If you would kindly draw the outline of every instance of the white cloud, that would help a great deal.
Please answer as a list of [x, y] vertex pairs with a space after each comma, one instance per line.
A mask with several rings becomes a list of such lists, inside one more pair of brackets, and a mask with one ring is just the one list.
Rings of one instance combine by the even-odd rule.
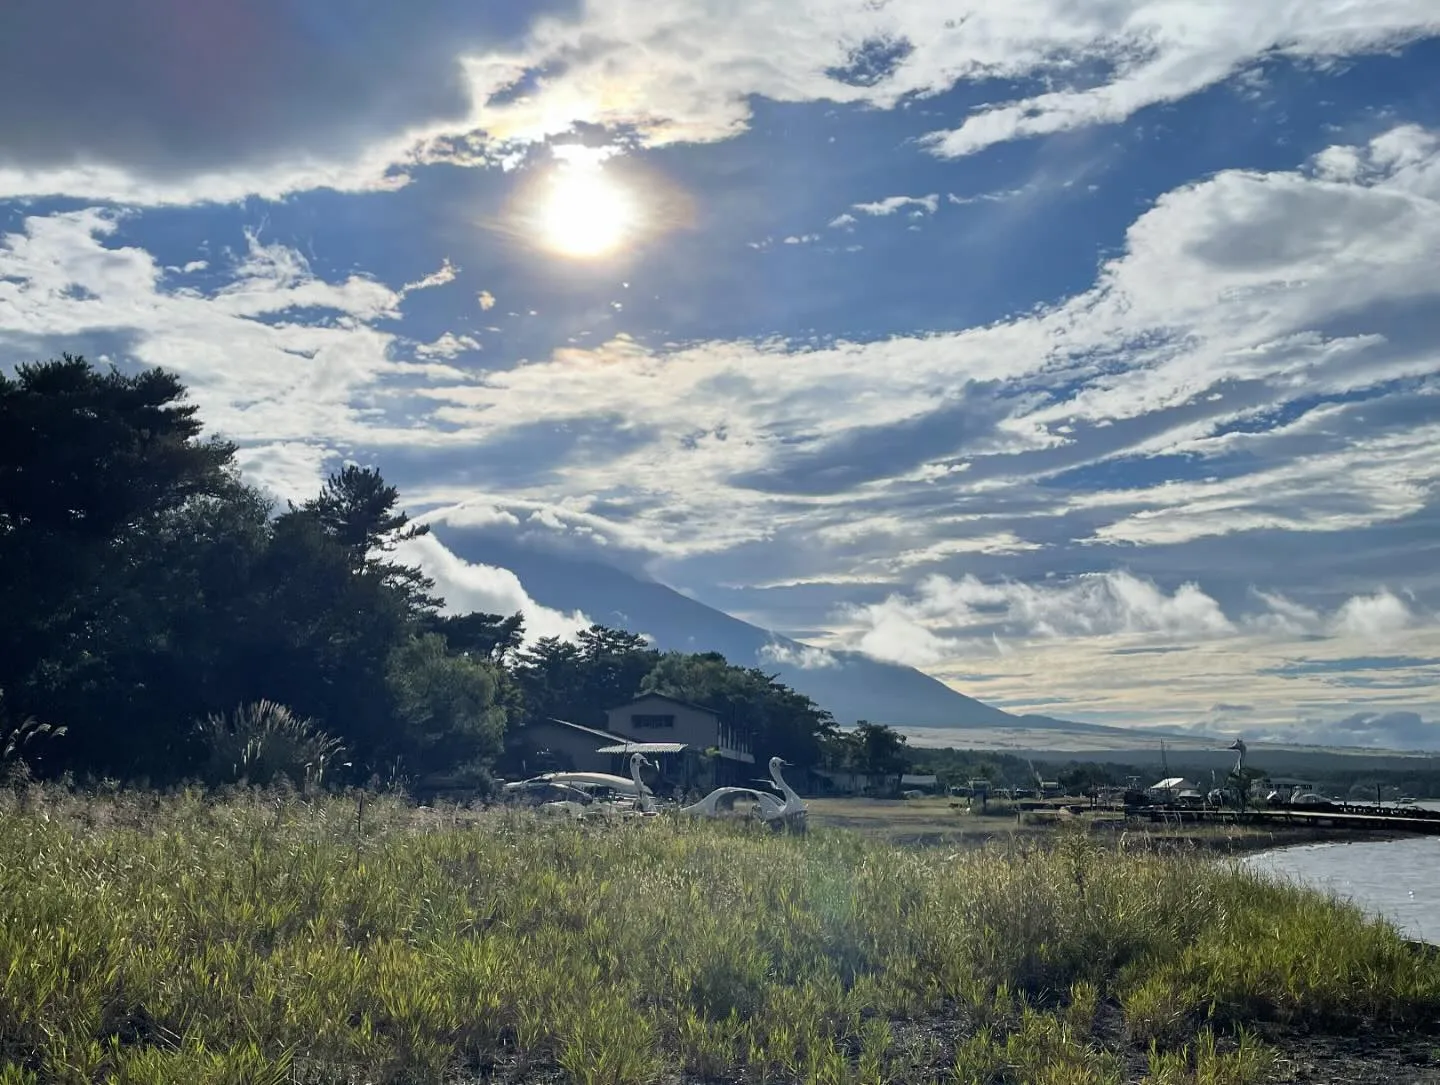
[[[550, 4], [528, 4], [528, 16], [504, 6], [429, 0], [402, 9], [389, 4], [359, 8], [339, 0], [254, 4], [214, 11], [178, 10], [165, 0], [134, 0], [117, 19], [102, 0], [56, 0], [9, 13], [0, 43], [0, 197], [55, 194], [138, 203], [237, 200], [251, 194], [276, 197], [304, 188], [333, 187], [348, 190], [392, 186], [405, 178], [391, 167], [416, 161], [436, 137], [469, 131], [475, 90], [461, 57], [513, 45]], [[85, 79], [54, 79], [51, 60], [65, 55], [86, 71]]]
[[[1406, 127], [1355, 150], [1365, 169], [1354, 183], [1331, 181], [1318, 172], [1226, 172], [1168, 193], [1131, 225], [1124, 252], [1105, 265], [1094, 288], [1049, 309], [961, 332], [856, 343], [711, 342], [670, 349], [646, 346], [621, 335], [593, 349], [571, 349], [463, 384], [424, 388], [438, 418], [476, 441], [501, 436], [513, 428], [590, 419], [645, 427], [651, 438], [604, 461], [578, 459], [558, 467], [554, 482], [511, 495], [553, 506], [580, 496], [599, 509], [597, 535], [634, 534], [656, 555], [716, 554], [753, 542], [761, 579], [872, 575], [900, 549], [917, 569], [965, 553], [1019, 552], [1055, 542], [1010, 511], [1018, 501], [1046, 501], [1025, 514], [1071, 513], [1098, 546], [1168, 545], [1259, 529], [1331, 532], [1396, 521], [1421, 509], [1440, 478], [1435, 417], [1387, 406], [1440, 394], [1440, 348], [1422, 339], [1392, 340], [1378, 306], [1440, 303], [1440, 202], [1429, 180], [1440, 157], [1427, 133]], [[1036, 479], [1109, 458], [1166, 456], [1232, 461], [1231, 468], [1133, 488], [1030, 492]], [[897, 427], [954, 434], [918, 462], [877, 459], [867, 441], [894, 455]], [[900, 527], [868, 542], [849, 539], [842, 528], [895, 510]], [[799, 547], [803, 567], [771, 565]], [[1412, 382], [1403, 392], [1376, 392], [1396, 380]], [[941, 512], [963, 501], [963, 522]], [[1292, 419], [1275, 426], [1266, 417], [1284, 409]], [[839, 469], [844, 483], [814, 485]], [[1347, 320], [1347, 334], [1322, 331]]]
[[1440, 751], [1440, 719], [1423, 719], [1420, 713], [1406, 710], [1372, 711], [1357, 712], [1342, 718], [1310, 718], [1298, 724], [1266, 728], [1251, 734], [1251, 740], [1326, 745], [1339, 745], [1378, 749], [1406, 751]]
[[1437, 624], [1412, 611], [1399, 597], [1383, 589], [1372, 595], [1353, 596], [1328, 615], [1294, 603], [1279, 594], [1257, 591], [1252, 594], [1263, 609], [1231, 617], [1197, 583], [1184, 583], [1168, 593], [1150, 580], [1119, 570], [1062, 580], [1029, 583], [1011, 580], [987, 582], [971, 575], [956, 579], [938, 575], [923, 578], [911, 593], [893, 593], [880, 602], [846, 607], [838, 615], [837, 643], [881, 659], [924, 667], [951, 658], [995, 655], [998, 640], [1045, 641], [1128, 638], [1131, 642], [1185, 645], [1208, 640], [1234, 640], [1264, 636], [1289, 643], [1297, 636], [1330, 637], [1373, 647], [1413, 628]]
[[247, 482], [258, 487], [282, 501], [299, 503], [316, 495], [324, 482], [327, 464], [334, 456], [333, 451], [320, 444], [297, 441], [284, 441], [250, 445], [238, 449], [236, 460]]
[[868, 631], [885, 625], [893, 630], [903, 623], [914, 623], [953, 640], [958, 636], [1085, 637], [1144, 633], [1174, 638], [1201, 638], [1232, 633], [1235, 627], [1212, 598], [1191, 582], [1168, 594], [1150, 581], [1121, 571], [1086, 576], [1061, 584], [1008, 581], [986, 583], [971, 575], [957, 580], [942, 576], [925, 577], [912, 595], [892, 595], [880, 604], [850, 608], [844, 617], [860, 629], [862, 642]]
[[[37, 8], [0, 40], [0, 197], [58, 195], [138, 204], [230, 201], [324, 187], [348, 191], [397, 187], [413, 166], [438, 159], [462, 163], [514, 162], [517, 148], [587, 123], [631, 130], [642, 144], [719, 141], [745, 130], [756, 96], [782, 102], [834, 101], [886, 108], [966, 82], [1039, 81], [1057, 88], [1022, 100], [982, 106], [955, 131], [935, 132], [930, 144], [939, 155], [963, 155], [1000, 141], [1123, 119], [1150, 104], [1177, 100], [1236, 74], [1267, 57], [1326, 60], [1394, 46], [1440, 29], [1431, 0], [1322, 0], [1301, 6], [1221, 0], [1202, 5], [1136, 0], [1076, 5], [1065, 0], [1021, 0], [1008, 4], [922, 0], [897, 6], [845, 0], [806, 5], [746, 0], [718, 7], [687, 0], [590, 4], [563, 18], [542, 6], [464, 5], [429, 0], [419, 10], [380, 7], [358, 14], [334, 0], [316, 0], [299, 20], [282, 5], [244, 11], [226, 20], [179, 18], [161, 0], [142, 0], [119, 24], [93, 15], [94, 0], [64, 0]], [[57, 52], [85, 57], [86, 81], [55, 80], [45, 63]], [[313, 49], [314, 29], [338, 19], [347, 27], [344, 47]], [[1093, 57], [1108, 66], [1092, 84], [1077, 82], [1072, 57]]]
[[[1359, 7], [1344, 0], [1324, 0], [1301, 7], [1223, 0], [1201, 5], [1135, 0], [1078, 5], [1058, 0], [1021, 0], [1007, 4], [924, 1], [887, 6], [854, 0], [815, 5], [776, 4], [771, 0], [743, 0], [720, 9], [680, 0], [595, 5], [577, 22], [540, 22], [522, 50], [477, 56], [471, 63], [477, 82], [490, 87], [516, 80], [523, 71], [566, 66], [522, 96], [482, 106], [479, 123], [502, 138], [538, 140], [576, 121], [634, 127], [649, 144], [728, 139], [747, 125], [752, 95], [788, 102], [826, 99], [889, 108], [913, 95], [930, 95], [969, 81], [1044, 80], [1059, 90], [977, 110], [957, 131], [936, 133], [931, 142], [938, 154], [964, 154], [1002, 140], [1122, 119], [1150, 104], [1176, 100], [1238, 73], [1265, 57], [1330, 58], [1384, 48], [1440, 30], [1440, 18], [1428, 0], [1391, 0]], [[1077, 85], [1072, 57], [1096, 58], [1109, 67], [1092, 86]]]
[[277, 489], [289, 489], [304, 472], [292, 456], [323, 457], [329, 450], [350, 442], [418, 444], [445, 440], [443, 435], [407, 427], [391, 428], [372, 408], [374, 400], [443, 377], [452, 382], [464, 376], [439, 362], [407, 362], [391, 356], [396, 337], [373, 326], [400, 316], [406, 292], [449, 280], [446, 268], [400, 291], [358, 274], [333, 283], [319, 277], [299, 251], [247, 232], [243, 250], [209, 268], [229, 277], [207, 292], [170, 282], [164, 269], [144, 248], [110, 244], [120, 219], [93, 209], [26, 218], [21, 231], [0, 236], [0, 354], [18, 360], [71, 349], [76, 339], [114, 337], [126, 359], [167, 368], [183, 377], [209, 428], [241, 443], [271, 446], [271, 453], [251, 455], [254, 464], [279, 454], [291, 464], [275, 475]]
[[[647, 347], [621, 334], [595, 349], [572, 349], [471, 379], [443, 363], [466, 340], [455, 333], [421, 349], [431, 361], [398, 361], [393, 335], [377, 326], [400, 312], [405, 292], [360, 276], [326, 283], [295, 250], [251, 236], [239, 256], [209, 269], [232, 279], [209, 293], [171, 284], [149, 252], [111, 242], [115, 220], [93, 211], [34, 217], [0, 242], [0, 334], [25, 352], [95, 334], [120, 336], [130, 356], [180, 371], [212, 425], [244, 443], [483, 445], [535, 426], [600, 420], [609, 432], [638, 437], [613, 455], [550, 464], [543, 480], [491, 497], [584, 517], [590, 539], [671, 559], [764, 543], [759, 578], [891, 575], [941, 565], [961, 554], [1017, 553], [1051, 544], [1009, 511], [1038, 477], [1107, 458], [1182, 454], [1200, 460], [1245, 454], [1244, 470], [1075, 497], [1054, 490], [1025, 515], [1068, 511], [1103, 545], [1166, 545], [1258, 528], [1322, 532], [1370, 526], [1416, 513], [1440, 474], [1430, 450], [1440, 433], [1413, 412], [1386, 422], [1375, 401], [1305, 407], [1286, 425], [1218, 432], [1317, 395], [1338, 397], [1440, 373], [1434, 345], [1390, 340], [1371, 307], [1433, 302], [1440, 289], [1434, 254], [1440, 250], [1440, 155], [1432, 133], [1404, 125], [1357, 149], [1357, 181], [1337, 183], [1316, 166], [1309, 172], [1225, 172], [1163, 196], [1130, 227], [1124, 252], [1104, 266], [1095, 288], [1047, 310], [960, 332], [858, 343], [710, 342], [678, 348]], [[887, 463], [866, 444], [900, 426], [954, 433], [919, 461]], [[893, 510], [901, 526], [888, 537], [853, 540], [830, 529]], [[432, 506], [476, 496], [438, 481], [425, 496]], [[817, 487], [834, 465], [867, 473]], [[1342, 337], [1318, 331], [1343, 316], [1355, 329]], [[449, 264], [411, 286], [451, 281]], [[966, 520], [940, 512], [963, 501]]]
[[517, 576], [508, 569], [468, 562], [455, 555], [430, 534], [400, 544], [395, 553], [397, 560], [417, 567], [436, 582], [435, 591], [446, 601], [446, 613], [461, 614], [476, 611], [505, 615], [521, 612], [524, 617], [527, 642], [553, 636], [572, 641], [578, 632], [592, 624], [581, 612], [564, 613], [538, 604], [529, 596]]
[[487, 290], [481, 290], [477, 296], [477, 301], [482, 311], [488, 311], [494, 308], [496, 300], [493, 294]]
[[938, 194], [930, 194], [921, 197], [899, 196], [888, 197], [877, 201], [853, 204], [851, 209], [872, 216], [888, 216], [907, 208], [913, 208], [928, 214], [934, 214], [938, 208], [939, 199]]
[[761, 648], [758, 653], [760, 663], [775, 663], [793, 666], [803, 670], [831, 669], [840, 666], [839, 660], [830, 652], [804, 644], [787, 644], [776, 641], [772, 641]]
[[450, 260], [444, 259], [440, 268], [416, 281], [405, 284], [401, 291], [402, 295], [421, 290], [434, 288], [452, 283], [457, 277], [460, 269], [453, 265]]
[[416, 357], [452, 359], [465, 352], [481, 350], [481, 344], [470, 335], [457, 335], [448, 331], [432, 342], [415, 346]]
[[[1255, 6], [1228, 0], [1198, 5], [1134, 2], [1094, 7], [1069, 19], [1061, 15], [1039, 36], [1053, 47], [1064, 41], [1067, 48], [1050, 54], [1102, 56], [1112, 63], [1112, 71], [1095, 86], [1059, 89], [976, 111], [957, 129], [933, 133], [928, 141], [936, 154], [951, 158], [971, 154], [999, 142], [1123, 120], [1149, 105], [1177, 101], [1237, 74], [1266, 55], [1325, 59], [1388, 48], [1403, 40], [1435, 33], [1440, 27], [1440, 15], [1424, 0], [1397, 0], [1363, 7], [1342, 3]], [[1011, 60], [1006, 74], [1029, 74], [1048, 65], [1042, 56], [1021, 48]], [[1015, 61], [1022, 56], [1030, 61], [1018, 72]]]
[[842, 228], [851, 227], [857, 222], [856, 217], [848, 213], [843, 213], [831, 220], [827, 225], [831, 228]]
[[1033, 190], [1029, 186], [1017, 188], [987, 192], [969, 196], [963, 196], [952, 193], [947, 194], [947, 202], [954, 205], [964, 206], [979, 203], [992, 203], [1003, 202], [1017, 198]]
[[1383, 590], [1373, 595], [1353, 597], [1346, 602], [1335, 616], [1334, 626], [1336, 631], [1375, 641], [1386, 640], [1418, 623], [1418, 617], [1402, 599], [1388, 591]]
[[7, 165], [0, 158], [0, 200], [23, 199], [56, 195], [126, 206], [162, 206], [207, 203], [237, 203], [250, 197], [277, 200], [296, 192], [325, 189], [347, 192], [386, 192], [404, 187], [411, 178], [396, 164], [413, 162], [411, 139], [383, 142], [365, 153], [333, 162], [298, 161], [276, 166], [154, 177], [109, 165], [90, 164], [43, 168]]

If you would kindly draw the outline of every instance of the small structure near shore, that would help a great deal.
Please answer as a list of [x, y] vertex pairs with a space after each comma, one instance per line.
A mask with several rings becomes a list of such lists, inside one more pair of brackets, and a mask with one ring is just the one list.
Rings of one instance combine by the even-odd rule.
[[1188, 797], [1186, 793], [1193, 793], [1198, 799], [1199, 795], [1198, 787], [1195, 782], [1183, 777], [1168, 777], [1157, 782], [1146, 789], [1148, 796], [1155, 801], [1174, 804], [1182, 801], [1182, 797]]

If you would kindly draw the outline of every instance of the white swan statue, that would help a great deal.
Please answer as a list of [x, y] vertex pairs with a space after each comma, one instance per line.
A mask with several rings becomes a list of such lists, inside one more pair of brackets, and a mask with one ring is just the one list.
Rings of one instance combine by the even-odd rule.
[[[538, 810], [544, 814], [565, 816], [578, 820], [591, 818], [633, 815], [636, 809], [643, 815], [654, 815], [657, 811], [652, 793], [641, 777], [642, 767], [659, 768], [640, 752], [634, 752], [630, 759], [630, 779], [601, 773], [551, 773], [534, 780], [520, 782], [519, 788], [541, 782], [560, 789], [579, 792], [575, 798], [543, 803]], [[608, 787], [626, 796], [633, 791], [636, 806], [632, 809], [626, 802], [596, 802], [582, 789], [586, 785]], [[518, 785], [506, 785], [507, 790]]]
[[634, 783], [638, 807], [642, 814], [652, 814], [657, 812], [649, 789], [643, 782], [641, 775], [642, 767], [650, 767], [658, 770], [659, 766], [645, 757], [643, 753], [635, 752], [630, 759], [630, 765], [631, 777]]
[[769, 763], [770, 778], [783, 797], [783, 802], [770, 793], [744, 787], [719, 787], [695, 804], [679, 808], [678, 812], [686, 815], [713, 818], [722, 816], [722, 804], [732, 805], [736, 799], [750, 799], [757, 803], [757, 815], [765, 823], [774, 827], [804, 827], [808, 807], [784, 779], [780, 769], [790, 764], [779, 757], [772, 757]]
[[1246, 756], [1248, 749], [1243, 739], [1237, 737], [1234, 741], [1227, 749], [1234, 750], [1238, 752], [1236, 763], [1231, 775], [1238, 777], [1244, 772]]

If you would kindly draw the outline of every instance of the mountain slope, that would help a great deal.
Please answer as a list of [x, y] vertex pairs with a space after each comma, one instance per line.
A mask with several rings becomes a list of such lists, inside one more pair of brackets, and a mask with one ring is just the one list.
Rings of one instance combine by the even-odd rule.
[[[661, 650], [718, 651], [738, 665], [760, 667], [828, 709], [842, 725], [861, 719], [912, 727], [977, 728], [1005, 727], [1032, 730], [1108, 731], [1113, 729], [1030, 716], [1018, 717], [964, 695], [914, 668], [881, 662], [854, 652], [832, 653], [836, 666], [803, 667], [782, 660], [787, 651], [797, 657], [804, 645], [745, 622], [656, 583], [600, 563], [567, 559], [499, 542], [472, 543], [448, 536], [441, 525], [435, 534], [463, 559], [512, 569], [537, 603], [564, 611], [582, 610], [592, 621], [650, 635]], [[780, 648], [779, 661], [769, 653]]]

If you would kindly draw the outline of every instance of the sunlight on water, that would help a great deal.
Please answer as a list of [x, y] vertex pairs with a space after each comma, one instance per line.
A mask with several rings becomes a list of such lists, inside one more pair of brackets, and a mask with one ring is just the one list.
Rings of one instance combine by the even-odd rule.
[[1388, 919], [1410, 937], [1440, 944], [1440, 838], [1431, 836], [1379, 842], [1332, 843], [1289, 848], [1248, 856], [1242, 861], [1245, 866], [1346, 897], [1370, 912]]

